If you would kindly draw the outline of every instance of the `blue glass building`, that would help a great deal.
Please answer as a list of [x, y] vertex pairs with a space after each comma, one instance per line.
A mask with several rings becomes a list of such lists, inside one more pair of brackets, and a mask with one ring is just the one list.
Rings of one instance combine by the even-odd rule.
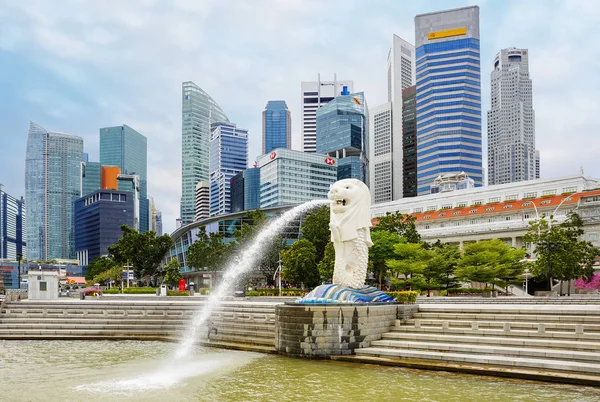
[[238, 212], [248, 210], [260, 209], [260, 168], [249, 168], [235, 175], [231, 180], [231, 212]]
[[25, 180], [27, 215], [26, 223], [27, 231], [27, 251], [28, 259], [32, 260], [75, 259], [73, 229], [73, 209], [74, 201], [80, 197], [81, 185], [81, 166], [83, 159], [83, 139], [80, 137], [50, 132], [35, 123], [30, 122], [27, 142]]
[[291, 114], [285, 101], [280, 100], [268, 101], [262, 116], [263, 121], [262, 144], [263, 142], [262, 154], [270, 153], [274, 148], [291, 148]]
[[369, 123], [368, 110], [363, 92], [351, 94], [343, 92], [341, 96], [335, 98], [317, 110], [316, 115], [316, 149], [317, 153], [329, 155], [338, 159], [337, 179], [356, 178], [369, 185], [368, 136], [368, 129]]
[[139, 178], [140, 189], [139, 206], [139, 232], [145, 232], [149, 230], [149, 203], [147, 197], [147, 138], [127, 125], [100, 128], [100, 165], [107, 166], [116, 166], [120, 168], [122, 174], [131, 175], [137, 175]]
[[420, 15], [415, 16], [416, 60], [417, 178], [417, 195], [429, 194], [431, 185], [438, 176], [465, 172], [474, 180], [477, 187], [483, 185], [482, 152], [480, 55], [479, 24], [479, 7], [474, 6]]
[[82, 164], [81, 191], [81, 196], [85, 195], [100, 189], [101, 187], [101, 164], [98, 162], [94, 162], [84, 161]]
[[2, 184], [0, 184], [0, 260], [5, 259], [16, 261], [18, 253], [24, 258], [26, 258], [26, 236], [23, 225], [25, 221], [25, 213], [24, 198], [18, 199], [6, 193]]
[[98, 190], [75, 200], [74, 224], [75, 246], [77, 257], [82, 265], [88, 265], [92, 260], [108, 253], [107, 248], [116, 243], [122, 237], [121, 225], [124, 224], [133, 227], [134, 215], [134, 196], [131, 192], [110, 190]]
[[210, 216], [220, 215], [225, 214], [230, 212], [230, 181], [237, 174], [246, 169], [248, 158], [248, 130], [237, 128], [235, 124], [227, 122], [217, 122], [212, 124], [212, 130], [210, 144]]

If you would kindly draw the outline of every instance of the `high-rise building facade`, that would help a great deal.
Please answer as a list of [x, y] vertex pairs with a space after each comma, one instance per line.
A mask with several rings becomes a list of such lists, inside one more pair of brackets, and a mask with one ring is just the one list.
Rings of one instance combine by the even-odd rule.
[[338, 180], [349, 178], [356, 178], [369, 185], [369, 137], [368, 133], [369, 121], [368, 110], [363, 92], [351, 94], [345, 94], [337, 97], [316, 111], [317, 128], [316, 147], [318, 153], [331, 156], [337, 159], [337, 170]]
[[238, 212], [248, 210], [260, 209], [260, 169], [255, 167], [244, 170], [232, 178], [231, 183], [231, 212]]
[[74, 234], [76, 255], [81, 265], [87, 265], [96, 258], [108, 254], [108, 247], [117, 243], [122, 236], [121, 225], [125, 224], [134, 227], [134, 194], [126, 191], [104, 190], [97, 190], [76, 200], [74, 210]]
[[212, 125], [212, 130], [210, 144], [210, 215], [212, 216], [225, 214], [231, 212], [230, 207], [230, 181], [237, 174], [247, 168], [248, 156], [248, 130], [239, 128], [235, 124], [227, 122], [217, 122]]
[[466, 172], [474, 181], [476, 186], [483, 185], [481, 110], [479, 7], [472, 6], [462, 8], [419, 15], [415, 16], [416, 60], [417, 155], [417, 167], [418, 195], [429, 194], [431, 185], [438, 176]]
[[402, 148], [403, 152], [402, 179], [403, 197], [413, 197], [417, 196], [417, 151], [416, 128], [416, 85], [403, 89], [402, 124]]
[[156, 210], [154, 217], [154, 226], [156, 233], [157, 236], [162, 236], [163, 232], [162, 221], [162, 213], [160, 210]]
[[18, 199], [10, 195], [4, 191], [4, 186], [0, 183], [0, 260], [7, 259], [13, 261], [17, 261], [17, 255], [21, 255], [23, 258], [27, 258], [26, 245], [25, 216], [25, 204], [23, 198]]
[[94, 162], [84, 161], [81, 165], [81, 196], [85, 195], [100, 189], [101, 187], [101, 177], [102, 167], [99, 162]]
[[392, 163], [392, 199], [395, 200], [404, 197], [403, 184], [403, 100], [403, 90], [415, 84], [415, 49], [414, 45], [396, 35], [393, 35], [393, 41], [388, 57], [388, 102], [391, 103], [392, 113], [392, 125], [391, 152], [390, 156]]
[[216, 102], [204, 91], [193, 82], [189, 81], [182, 84], [182, 194], [180, 211], [182, 223], [185, 224], [194, 221], [195, 214], [195, 189], [198, 182], [209, 180], [210, 172], [209, 146], [211, 135], [211, 123], [216, 122], [227, 122], [228, 118]]
[[[316, 199], [326, 199], [330, 187], [337, 179], [337, 160], [331, 156], [315, 153], [309, 153], [286, 149], [275, 149], [271, 153], [260, 156], [257, 163], [260, 170], [260, 208], [302, 203]], [[246, 206], [246, 210], [252, 209]]]
[[337, 81], [337, 78], [334, 74], [334, 81], [321, 81], [319, 73], [317, 81], [301, 82], [301, 90], [302, 96], [301, 100], [302, 108], [302, 144], [304, 152], [318, 152], [316, 149], [316, 111], [322, 106], [341, 94], [345, 86], [349, 92], [354, 92], [353, 81]]
[[210, 183], [207, 179], [207, 181], [201, 181], [196, 184], [195, 193], [195, 216], [194, 221], [200, 220], [206, 218], [210, 217]]
[[100, 164], [104, 166], [112, 166], [119, 167], [121, 174], [138, 176], [139, 180], [140, 193], [139, 198], [139, 232], [145, 232], [149, 230], [149, 203], [147, 197], [147, 138], [127, 125], [100, 128]]
[[26, 158], [25, 181], [27, 213], [26, 225], [27, 229], [27, 245], [28, 259], [33, 260], [74, 259], [75, 255], [73, 229], [73, 209], [74, 201], [80, 197], [81, 185], [81, 164], [83, 160], [83, 138], [65, 134], [51, 132], [30, 121], [27, 143]]
[[491, 77], [491, 109], [487, 112], [488, 136], [488, 185], [502, 184], [539, 178], [538, 167], [540, 161], [536, 159], [535, 138], [535, 115], [532, 103], [532, 82], [529, 75], [528, 49], [509, 48], [501, 50], [495, 57]]
[[291, 148], [291, 114], [285, 101], [279, 100], [269, 101], [262, 115], [262, 154], [270, 153], [275, 148]]
[[370, 118], [369, 131], [371, 134], [371, 153], [369, 159], [371, 167], [370, 170], [370, 178], [372, 203], [388, 202], [393, 200], [393, 189], [394, 185], [393, 166], [392, 155], [393, 157], [392, 144], [393, 139], [392, 124], [392, 103], [389, 102], [369, 110], [369, 120]]

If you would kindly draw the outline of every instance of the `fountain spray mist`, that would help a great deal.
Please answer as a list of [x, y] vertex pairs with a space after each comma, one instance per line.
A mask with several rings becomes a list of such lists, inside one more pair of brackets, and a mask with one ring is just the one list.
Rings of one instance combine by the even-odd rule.
[[227, 295], [238, 278], [243, 274], [251, 270], [260, 256], [262, 256], [264, 245], [283, 228], [299, 215], [319, 206], [330, 203], [326, 200], [313, 200], [298, 206], [288, 211], [278, 218], [273, 221], [260, 231], [251, 244], [239, 257], [233, 259], [226, 270], [220, 283], [211, 293], [206, 304], [202, 306], [202, 310], [196, 312], [192, 320], [190, 327], [184, 335], [175, 353], [177, 359], [184, 357], [190, 352], [199, 335], [199, 331], [215, 309], [219, 304], [222, 298]]

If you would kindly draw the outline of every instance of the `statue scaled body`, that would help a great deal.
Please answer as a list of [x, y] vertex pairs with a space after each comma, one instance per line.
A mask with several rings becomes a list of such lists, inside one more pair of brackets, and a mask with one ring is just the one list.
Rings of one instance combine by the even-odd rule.
[[328, 195], [331, 204], [330, 209], [330, 222], [331, 240], [334, 244], [335, 254], [335, 261], [333, 277], [333, 283], [349, 288], [356, 289], [364, 287], [367, 273], [368, 261], [368, 248], [373, 245], [370, 236], [370, 211], [371, 197], [368, 187], [362, 182], [356, 179], [344, 179], [333, 184]]

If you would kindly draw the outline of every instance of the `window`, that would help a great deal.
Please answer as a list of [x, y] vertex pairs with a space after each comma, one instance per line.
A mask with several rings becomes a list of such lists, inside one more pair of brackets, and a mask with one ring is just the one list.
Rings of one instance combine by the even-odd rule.
[[530, 215], [528, 214], [524, 214], [523, 217], [523, 219], [530, 219]]
[[533, 198], [537, 197], [537, 192], [528, 192], [523, 194], [523, 198]]
[[437, 206], [428, 206], [426, 210], [429, 211], [435, 211], [437, 208]]
[[461, 214], [461, 211], [457, 211], [453, 212], [453, 215], [457, 215]]
[[523, 207], [531, 206], [533, 204], [530, 202], [525, 202], [522, 204], [522, 208]]
[[474, 213], [478, 212], [477, 211], [477, 209], [471, 209], [469, 212], [469, 214]]
[[472, 205], [477, 206], [477, 205], [481, 205], [483, 204], [483, 200], [477, 200], [473, 202]]
[[511, 208], [514, 206], [511, 204], [507, 204], [509, 205], [504, 205], [504, 207], [502, 208], [507, 209]]
[[543, 205], [546, 205], [551, 203], [551, 201], [549, 200], [544, 200], [540, 203]]
[[443, 217], [447, 214], [443, 213], [438, 214], [438, 217]]
[[577, 187], [575, 186], [571, 186], [573, 187], [563, 187], [562, 192], [565, 193], [572, 193], [577, 192]]
[[599, 202], [600, 200], [600, 196], [594, 196], [592, 197], [588, 197], [584, 198], [584, 202], [586, 203]]
[[555, 190], [557, 189], [552, 189], [550, 190], [545, 190], [542, 192], [542, 196], [546, 196], [555, 195], [557, 191]]
[[426, 219], [430, 218], [430, 215], [426, 215], [422, 218]]
[[591, 241], [596, 241], [598, 238], [598, 234], [596, 233], [589, 233], [588, 236], [588, 240]]
[[457, 208], [463, 208], [467, 206], [467, 203], [465, 202], [458, 202], [457, 204]]
[[444, 204], [446, 205], [442, 205], [441, 209], [450, 209], [452, 208], [452, 204]]
[[489, 199], [488, 202], [491, 203], [495, 202], [499, 202], [501, 198], [499, 197], [493, 197]]
[[44, 291], [43, 292], [47, 291], [47, 282], [39, 282], [40, 290], [40, 291]]
[[513, 201], [517, 200], [518, 196], [517, 194], [512, 194], [514, 195], [509, 195], [505, 197], [505, 201]]
[[421, 213], [423, 212], [423, 208], [414, 208], [413, 211], [413, 213]]
[[486, 208], [486, 211], [492, 211], [496, 208], [494, 207], [490, 207]]
[[425, 229], [430, 229], [430, 225], [425, 225]]
[[506, 221], [510, 221], [512, 219], [510, 218], [512, 217], [509, 216], [505, 217], [505, 219]]

